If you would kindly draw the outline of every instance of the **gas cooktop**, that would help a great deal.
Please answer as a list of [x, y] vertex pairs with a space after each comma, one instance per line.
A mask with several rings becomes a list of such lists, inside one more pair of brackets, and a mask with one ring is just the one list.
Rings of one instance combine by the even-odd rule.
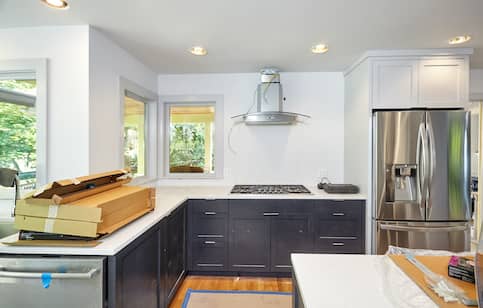
[[235, 185], [231, 191], [231, 193], [236, 194], [309, 194], [311, 193], [305, 186], [301, 185]]

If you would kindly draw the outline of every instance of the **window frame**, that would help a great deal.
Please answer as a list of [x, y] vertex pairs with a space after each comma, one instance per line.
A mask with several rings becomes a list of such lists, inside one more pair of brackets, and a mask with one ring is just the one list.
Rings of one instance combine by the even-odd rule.
[[[219, 179], [223, 178], [224, 162], [224, 146], [223, 95], [175, 95], [173, 96], [164, 96], [160, 97], [160, 108], [158, 108], [159, 130], [162, 140], [159, 141], [158, 150], [159, 155], [158, 160], [160, 162], [159, 173], [164, 179]], [[215, 108], [214, 135], [213, 139], [215, 167], [214, 168], [214, 173], [210, 174], [202, 173], [171, 173], [169, 170], [169, 158], [170, 134], [169, 106], [200, 106], [213, 105]]]
[[47, 59], [21, 59], [17, 60], [4, 60], [0, 61], [0, 74], [5, 75], [11, 74], [14, 79], [27, 74], [35, 74], [36, 86], [37, 90], [35, 103], [36, 119], [36, 157], [36, 186], [40, 187], [44, 185], [48, 182], [48, 137], [48, 128], [47, 124], [48, 116], [47, 109], [48, 95], [47, 84], [48, 64]]
[[145, 104], [145, 131], [144, 141], [145, 151], [144, 165], [145, 175], [133, 178], [131, 183], [136, 184], [140, 184], [156, 180], [157, 178], [157, 164], [156, 160], [157, 154], [157, 147], [155, 146], [157, 138], [157, 119], [156, 121], [157, 111], [158, 95], [152, 91], [148, 90], [125, 78], [121, 77], [120, 81], [120, 160], [121, 168], [124, 168], [124, 121], [125, 99], [126, 96], [130, 97]]

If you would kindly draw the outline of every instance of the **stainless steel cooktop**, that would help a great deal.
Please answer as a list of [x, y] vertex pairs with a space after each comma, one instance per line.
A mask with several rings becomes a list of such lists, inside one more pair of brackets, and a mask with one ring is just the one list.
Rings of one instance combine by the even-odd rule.
[[305, 186], [301, 185], [235, 185], [231, 191], [231, 193], [236, 194], [309, 194], [311, 193]]

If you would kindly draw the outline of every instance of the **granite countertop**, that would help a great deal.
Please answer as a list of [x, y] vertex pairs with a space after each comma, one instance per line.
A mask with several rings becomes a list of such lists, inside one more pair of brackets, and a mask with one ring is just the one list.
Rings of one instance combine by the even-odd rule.
[[[263, 195], [247, 194], [230, 194], [231, 186], [156, 186], [156, 207], [154, 211], [149, 213], [126, 226], [107, 236], [101, 239], [99, 245], [95, 247], [57, 247], [9, 246], [0, 243], [0, 254], [44, 254], [67, 255], [114, 255], [157, 223], [163, 218], [167, 216], [187, 199], [316, 199], [339, 200], [366, 200], [365, 196], [361, 194], [352, 194], [348, 195], [340, 194], [328, 194], [314, 187], [308, 187], [312, 194], [306, 194]], [[0, 240], [0, 242], [4, 241], [15, 240], [18, 235], [16, 234]]]

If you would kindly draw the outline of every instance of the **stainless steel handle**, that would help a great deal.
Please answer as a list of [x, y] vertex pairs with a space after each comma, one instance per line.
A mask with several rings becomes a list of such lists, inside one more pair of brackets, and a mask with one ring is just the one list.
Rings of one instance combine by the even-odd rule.
[[434, 171], [435, 167], [436, 155], [434, 140], [434, 133], [430, 116], [428, 114], [427, 119], [427, 132], [426, 130], [428, 141], [429, 155], [428, 159], [429, 161], [428, 166], [429, 164], [429, 169], [427, 183], [427, 187], [428, 191], [426, 197], [427, 197], [426, 202], [426, 218], [429, 218], [431, 215], [432, 204], [431, 199], [431, 184], [433, 179]]
[[232, 267], [248, 268], [264, 268], [267, 266], [263, 265], [255, 265], [239, 264], [235, 264], [231, 266], [234, 266]]
[[215, 215], [218, 213], [210, 211], [207, 211], [203, 213], [206, 215]]
[[222, 238], [225, 236], [221, 235], [210, 235], [200, 234], [196, 236], [199, 238]]
[[264, 212], [263, 215], [266, 216], [278, 216], [281, 214], [277, 212]]
[[204, 244], [216, 244], [216, 241], [204, 241]]
[[345, 213], [339, 212], [336, 212], [332, 213], [332, 216], [345, 216]]
[[196, 266], [201, 267], [223, 267], [223, 264], [209, 264], [199, 263], [197, 264], [196, 265]]
[[426, 198], [427, 176], [426, 170], [427, 168], [427, 151], [426, 130], [425, 125], [422, 121], [419, 126], [418, 132], [417, 149], [417, 164], [418, 162], [417, 170], [418, 178], [417, 176], [418, 184], [419, 194], [418, 198], [421, 218], [424, 219], [425, 217]]
[[332, 246], [345, 246], [345, 243], [341, 242], [334, 242], [333, 241]]
[[292, 268], [292, 266], [288, 265], [275, 265], [276, 268]]
[[[99, 269], [92, 269], [87, 272], [83, 273], [50, 273], [51, 279], [91, 279], [98, 270]], [[37, 279], [41, 279], [44, 273], [38, 272], [24, 272], [10, 271], [0, 268], [0, 277], [18, 278]]]
[[423, 227], [403, 226], [397, 225], [381, 224], [380, 227], [381, 230], [396, 231], [401, 231], [422, 232], [444, 232], [463, 231], [467, 230], [470, 228], [466, 225], [457, 226], [439, 227]]
[[357, 238], [358, 237], [349, 236], [345, 237], [343, 236], [339, 237], [335, 236], [320, 236], [319, 239], [331, 239], [348, 240], [356, 240]]

